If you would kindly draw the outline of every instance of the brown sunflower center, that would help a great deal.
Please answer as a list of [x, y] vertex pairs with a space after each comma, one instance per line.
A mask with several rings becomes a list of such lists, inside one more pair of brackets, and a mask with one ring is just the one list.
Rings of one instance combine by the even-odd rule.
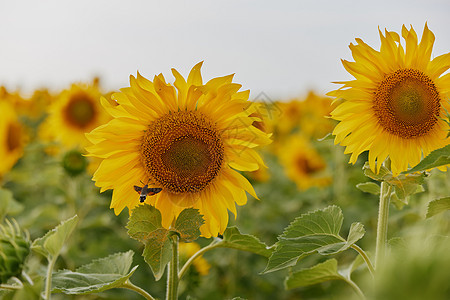
[[97, 114], [96, 109], [94, 105], [94, 101], [90, 96], [83, 92], [78, 93], [73, 95], [69, 100], [69, 102], [64, 111], [67, 120], [73, 125], [80, 128], [84, 128], [88, 126], [95, 118]]
[[298, 157], [296, 160], [296, 165], [299, 171], [304, 174], [312, 174], [317, 172], [323, 169], [323, 166], [320, 164], [315, 164], [311, 163], [311, 161], [305, 157], [301, 156], [303, 157]]
[[11, 152], [20, 147], [21, 143], [21, 137], [22, 131], [21, 126], [17, 123], [10, 123], [7, 129], [7, 135], [6, 142], [8, 151]]
[[440, 99], [439, 94], [433, 81], [421, 71], [413, 69], [400, 69], [393, 73], [389, 74], [383, 79], [376, 92], [373, 104], [374, 112], [384, 129], [393, 134], [406, 139], [415, 138], [426, 134], [433, 128], [438, 119], [440, 108]]
[[222, 166], [224, 151], [222, 139], [213, 122], [200, 113], [195, 111], [189, 112], [177, 112], [168, 114], [151, 123], [145, 133], [141, 147], [141, 157], [147, 175], [163, 188], [172, 193], [199, 192], [206, 188], [209, 184], [218, 174]]

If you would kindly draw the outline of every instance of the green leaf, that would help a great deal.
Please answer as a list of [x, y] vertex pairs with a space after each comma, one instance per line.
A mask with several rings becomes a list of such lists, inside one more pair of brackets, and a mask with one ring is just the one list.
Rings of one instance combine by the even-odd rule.
[[127, 227], [129, 236], [143, 243], [145, 247], [142, 255], [154, 274], [156, 280], [160, 279], [164, 273], [165, 267], [171, 259], [171, 253], [172, 247], [168, 237], [169, 231], [162, 226], [162, 222], [161, 213], [154, 207], [147, 204], [136, 206], [131, 215], [130, 215]]
[[33, 243], [31, 249], [47, 257], [54, 257], [58, 256], [63, 246], [75, 228], [78, 222], [78, 216], [76, 215], [69, 219], [64, 221], [59, 225], [50, 231], [46, 233], [43, 237], [36, 239]]
[[273, 251], [267, 248], [267, 246], [254, 236], [246, 234], [241, 234], [237, 227], [230, 227], [225, 230], [223, 237], [223, 239], [218, 245], [219, 247], [230, 248], [251, 252], [265, 257], [269, 257]]
[[348, 234], [346, 245], [347, 245], [346, 249], [350, 247], [362, 238], [365, 234], [365, 230], [363, 224], [362, 224], [358, 222], [354, 222], [356, 223], [352, 223], [349, 232], [349, 236]]
[[61, 292], [67, 294], [85, 294], [102, 292], [109, 289], [121, 287], [132, 275], [134, 273], [138, 266], [136, 266], [130, 270], [133, 257], [133, 251], [129, 251], [124, 253], [117, 253], [104, 258], [95, 260], [89, 264], [80, 267], [74, 272], [67, 270], [63, 270], [53, 273], [52, 282], [53, 287], [52, 292]]
[[175, 229], [180, 235], [180, 240], [184, 242], [191, 242], [197, 239], [201, 234], [199, 229], [204, 223], [203, 217], [199, 213], [198, 209], [189, 208], [183, 210], [179, 215], [175, 223]]
[[411, 169], [402, 173], [406, 173], [404, 174], [424, 171], [437, 167], [444, 166], [448, 164], [450, 164], [450, 144], [444, 147], [433, 151], [427, 156], [418, 164]]
[[145, 244], [143, 255], [144, 259], [151, 268], [157, 282], [163, 276], [166, 265], [169, 263], [172, 255], [172, 245], [168, 237], [169, 232], [163, 228], [153, 231], [149, 236], [149, 238]]
[[404, 198], [402, 199], [398, 198], [397, 194], [394, 191], [392, 194], [391, 192], [390, 202], [394, 204], [397, 209], [399, 210], [403, 209], [404, 206], [409, 204], [409, 197]]
[[330, 259], [322, 263], [316, 265], [310, 268], [306, 268], [299, 271], [293, 273], [288, 276], [285, 281], [285, 285], [286, 289], [292, 289], [294, 288], [308, 286], [327, 281], [334, 280], [345, 280], [345, 278], [338, 273], [337, 268], [337, 259]]
[[301, 259], [313, 253], [318, 253], [324, 255], [328, 255], [342, 252], [350, 247], [364, 235], [365, 231], [360, 223], [354, 223], [351, 227], [348, 240], [343, 239], [339, 234], [343, 221], [343, 217], [341, 209], [336, 206], [330, 206], [324, 209], [305, 214], [295, 219], [286, 229], [283, 234], [278, 237], [279, 241], [276, 245], [276, 249], [269, 258], [269, 261], [264, 273], [270, 272], [293, 266]]
[[435, 215], [450, 209], [450, 197], [444, 197], [446, 198], [441, 198], [433, 200], [428, 203], [427, 213], [426, 214], [426, 218], [429, 218]]
[[161, 213], [154, 207], [147, 204], [137, 206], [137, 207], [133, 210], [128, 223], [126, 227], [128, 230], [128, 235], [133, 238], [143, 243], [146, 243], [149, 237], [149, 234], [154, 231], [163, 228], [162, 223]]
[[379, 195], [380, 193], [380, 186], [377, 184], [373, 182], [367, 182], [363, 183], [360, 183], [356, 185], [357, 188], [364, 192], [369, 193], [376, 195]]
[[0, 222], [7, 214], [11, 214], [13, 215], [18, 213], [22, 211], [24, 207], [24, 206], [15, 200], [11, 191], [1, 188], [0, 189]]

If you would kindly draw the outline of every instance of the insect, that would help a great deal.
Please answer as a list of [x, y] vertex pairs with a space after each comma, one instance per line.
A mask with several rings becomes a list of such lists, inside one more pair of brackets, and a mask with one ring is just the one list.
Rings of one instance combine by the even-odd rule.
[[139, 197], [140, 203], [142, 203], [146, 200], [147, 196], [151, 196], [156, 194], [162, 191], [162, 188], [150, 188], [149, 189], [148, 184], [147, 184], [142, 187], [138, 186], [135, 185], [134, 188], [136, 192], [140, 193], [140, 199]]

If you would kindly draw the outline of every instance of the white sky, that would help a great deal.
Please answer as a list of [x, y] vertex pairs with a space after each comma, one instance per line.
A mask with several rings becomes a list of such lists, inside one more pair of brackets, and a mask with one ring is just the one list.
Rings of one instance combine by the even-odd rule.
[[253, 97], [263, 91], [272, 99], [302, 96], [310, 89], [323, 93], [335, 88], [331, 81], [347, 80], [351, 78], [341, 65], [340, 58], [351, 59], [349, 44], [358, 36], [375, 48], [379, 48], [378, 26], [399, 32], [402, 24], [411, 24], [421, 36], [425, 21], [436, 36], [433, 57], [450, 51], [450, 0], [409, 1], [382, 0], [374, 1], [322, 0], [300, 1], [220, 1], [216, 0], [200, 1], [155, 1], [79, 0], [75, 1], [55, 0], [48, 1], [42, 0], [14, 1], [0, 0], [0, 84], [12, 90], [20, 88], [28, 92], [40, 87], [47, 87], [53, 90], [64, 88], [74, 81], [89, 81], [96, 75], [101, 77], [103, 87], [114, 90], [127, 86], [129, 75], [138, 71], [148, 78], [162, 72], [168, 81], [173, 82], [170, 71], [173, 66], [185, 76], [195, 63], [204, 60], [203, 73], [205, 80], [236, 72], [235, 82], [243, 84], [243, 88], [250, 89]]

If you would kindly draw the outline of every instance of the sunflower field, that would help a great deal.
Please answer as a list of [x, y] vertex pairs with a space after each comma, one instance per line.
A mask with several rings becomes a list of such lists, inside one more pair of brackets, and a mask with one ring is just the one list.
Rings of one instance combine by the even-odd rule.
[[132, 73], [128, 86], [109, 91], [104, 89], [99, 77], [87, 82], [77, 82], [57, 92], [41, 89], [26, 97], [20, 90], [0, 88], [0, 300], [57, 299], [353, 299], [421, 299], [450, 300], [450, 174], [447, 167], [450, 163], [450, 53], [433, 57], [434, 34], [426, 24], [420, 37], [412, 27], [403, 26], [400, 32], [379, 30], [380, 48], [376, 49], [359, 38], [349, 45], [352, 61], [342, 60], [342, 66], [354, 79], [336, 82], [336, 89], [325, 95], [311, 89], [294, 99], [272, 99], [262, 92], [253, 98], [243, 82], [235, 82], [234, 75], [220, 74], [211, 79], [201, 74], [208, 61], [196, 63], [186, 75], [173, 68], [171, 77], [156, 74], [153, 78]]

